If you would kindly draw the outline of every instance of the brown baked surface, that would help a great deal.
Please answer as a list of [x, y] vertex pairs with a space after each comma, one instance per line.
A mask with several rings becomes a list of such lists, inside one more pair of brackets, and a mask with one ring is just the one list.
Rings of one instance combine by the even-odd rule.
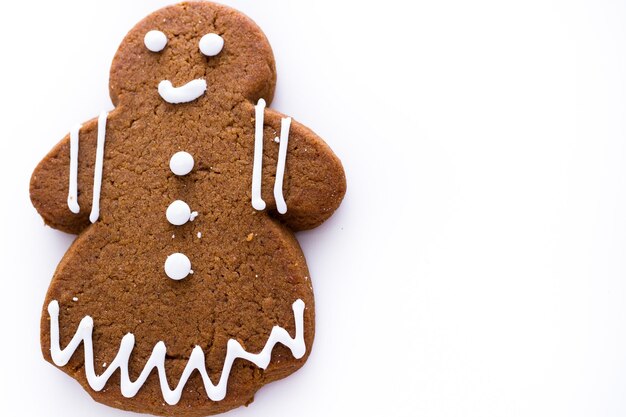
[[[279, 344], [274, 349], [271, 363], [265, 371], [240, 358], [234, 364], [224, 401], [210, 401], [197, 371], [190, 379], [178, 405], [165, 405], [155, 370], [135, 398], [125, 398], [120, 394], [118, 370], [100, 393], [90, 389], [85, 378], [82, 345], [62, 370], [78, 380], [95, 400], [117, 408], [159, 415], [201, 416], [219, 413], [252, 402], [255, 392], [265, 384], [291, 374], [303, 365], [311, 350], [314, 334], [314, 298], [306, 261], [292, 232], [318, 226], [337, 209], [345, 192], [345, 178], [341, 162], [315, 133], [294, 121], [290, 132], [284, 187], [288, 213], [280, 216], [275, 210], [273, 187], [279, 145], [272, 140], [279, 135], [281, 114], [267, 108], [265, 118], [262, 195], [268, 206], [265, 211], [256, 211], [250, 204], [254, 137], [254, 105], [260, 97], [271, 103], [276, 77], [273, 53], [263, 33], [249, 18], [231, 8], [206, 2], [177, 4], [157, 11], [137, 24], [124, 39], [114, 59], [110, 75], [110, 93], [116, 108], [108, 116], [99, 221], [91, 225], [88, 219], [91, 209], [97, 125], [96, 119], [84, 123], [80, 133], [78, 182], [80, 214], [74, 215], [67, 207], [69, 172], [69, 136], [64, 137], [40, 163], [32, 175], [30, 190], [32, 202], [48, 226], [79, 235], [55, 271], [44, 305], [40, 329], [43, 356], [51, 363], [48, 306], [51, 300], [58, 300], [61, 348], [66, 346], [84, 315], [94, 318], [93, 338], [96, 369], [100, 374], [116, 355], [122, 337], [131, 331], [136, 340], [130, 363], [131, 380], [136, 380], [158, 340], [167, 345], [166, 368], [170, 386], [175, 387], [195, 344], [203, 348], [210, 377], [216, 384], [222, 369], [228, 339], [236, 338], [248, 352], [261, 351], [274, 325], [282, 326], [294, 337], [295, 329], [292, 304], [297, 298], [305, 301], [304, 332], [307, 351], [304, 358], [294, 359], [289, 349]], [[191, 103], [172, 105], [157, 94], [157, 83], [168, 78], [176, 87], [201, 76], [209, 83], [207, 93]], [[163, 269], [165, 258], [176, 251], [186, 254], [191, 260], [194, 273], [180, 282], [169, 279]], [[177, 198], [188, 203], [200, 216], [180, 227], [167, 222], [164, 210]], [[178, 178], [169, 169], [170, 156], [181, 149], [192, 154], [196, 165], [190, 174]], [[204, 33], [219, 33], [226, 42], [219, 56], [207, 58], [198, 51], [198, 42]], [[167, 47], [160, 53], [149, 52], [142, 41], [145, 33], [154, 28], [163, 31], [168, 37]]]

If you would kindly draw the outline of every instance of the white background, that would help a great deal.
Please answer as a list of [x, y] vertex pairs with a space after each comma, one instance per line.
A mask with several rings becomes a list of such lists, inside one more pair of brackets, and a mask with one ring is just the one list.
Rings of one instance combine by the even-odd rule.
[[[339, 211], [322, 228], [299, 235], [313, 277], [317, 307], [317, 334], [312, 356], [301, 372], [261, 390], [252, 406], [230, 412], [230, 416], [332, 415], [459, 416], [622, 416], [626, 414], [626, 7], [625, 1], [521, 1], [341, 2], [330, 0], [241, 2], [227, 2], [251, 16], [265, 32], [274, 48], [279, 76], [274, 107], [308, 125], [325, 138], [345, 164], [349, 190]], [[31, 170], [72, 125], [111, 108], [107, 86], [110, 61], [122, 37], [138, 20], [169, 1], [131, 1], [84, 2], [57, 0], [4, 3], [2, 7], [0, 78], [1, 275], [0, 280], [0, 414], [44, 416], [125, 416], [129, 414], [94, 403], [76, 382], [42, 360], [39, 344], [39, 315], [50, 277], [73, 237], [45, 227], [27, 198]]]

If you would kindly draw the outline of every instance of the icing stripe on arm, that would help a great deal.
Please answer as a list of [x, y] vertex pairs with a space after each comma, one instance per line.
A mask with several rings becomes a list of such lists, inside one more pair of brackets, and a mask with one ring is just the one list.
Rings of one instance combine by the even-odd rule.
[[289, 133], [291, 122], [291, 117], [281, 118], [281, 128], [279, 150], [274, 190], [274, 194], [278, 212], [284, 215], [287, 211], [287, 205], [284, 199], [283, 192], [283, 183], [287, 152]]
[[78, 214], [80, 211], [77, 194], [78, 153], [79, 149], [79, 132], [83, 125], [75, 125], [70, 131], [70, 161], [69, 184], [69, 189], [67, 203], [69, 208], [72, 213]]
[[266, 104], [265, 100], [261, 98], [255, 108], [255, 142], [253, 166], [252, 189], [252, 198], [251, 202], [254, 209], [259, 210], [265, 210], [266, 205], [261, 196], [262, 169], [263, 149], [263, 137], [264, 115]]
[[108, 112], [104, 111], [100, 115], [98, 119], [97, 144], [94, 177], [93, 192], [92, 209], [89, 218], [92, 224], [94, 223], [99, 219], [100, 197], [102, 178], [104, 152], [106, 133], [106, 127]]

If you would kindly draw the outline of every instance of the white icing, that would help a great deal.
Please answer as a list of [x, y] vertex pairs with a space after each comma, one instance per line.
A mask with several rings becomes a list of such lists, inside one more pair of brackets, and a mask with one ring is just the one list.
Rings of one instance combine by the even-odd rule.
[[252, 188], [252, 197], [251, 202], [254, 209], [259, 210], [265, 210], [266, 204], [261, 196], [262, 169], [263, 147], [263, 137], [264, 115], [266, 104], [265, 100], [261, 98], [255, 108], [255, 143], [253, 165]]
[[202, 233], [200, 232], [198, 232], [197, 235], [198, 238], [201, 238], [202, 237]]
[[213, 33], [209, 33], [202, 37], [199, 43], [199, 48], [202, 53], [203, 54], [209, 57], [215, 56], [219, 54], [223, 48], [224, 44], [224, 39], [220, 35]]
[[182, 176], [186, 175], [191, 172], [194, 166], [194, 160], [192, 155], [185, 151], [181, 151], [176, 153], [171, 157], [169, 165], [171, 170], [175, 175]]
[[166, 218], [172, 225], [179, 226], [184, 224], [190, 220], [191, 212], [190, 208], [188, 204], [181, 200], [176, 200], [169, 205], [166, 211]]
[[65, 349], [61, 349], [59, 334], [59, 303], [55, 300], [51, 301], [47, 307], [50, 318], [50, 351], [53, 362], [58, 366], [65, 366], [78, 348], [79, 344], [83, 342], [85, 372], [88, 384], [96, 391], [101, 391], [116, 370], [120, 369], [120, 387], [122, 395], [127, 398], [135, 396], [153, 370], [156, 368], [163, 397], [168, 404], [174, 405], [179, 402], [184, 388], [190, 376], [197, 370], [201, 375], [207, 395], [213, 401], [219, 401], [225, 398], [227, 391], [227, 384], [233, 363], [239, 358], [253, 363], [260, 368], [266, 369], [270, 362], [273, 348], [278, 342], [290, 349], [294, 358], [299, 359], [303, 357], [306, 351], [303, 328], [303, 316], [305, 305], [303, 301], [299, 299], [292, 304], [296, 331], [293, 339], [286, 330], [278, 326], [274, 326], [264, 347], [260, 352], [255, 354], [247, 352], [236, 339], [229, 339], [225, 359], [218, 383], [214, 385], [209, 377], [202, 348], [196, 345], [193, 349], [186, 366], [175, 389], [170, 388], [165, 369], [166, 345], [161, 341], [156, 344], [139, 377], [133, 382], [129, 376], [129, 360], [136, 340], [132, 333], [126, 334], [121, 341], [119, 351], [107, 369], [100, 375], [96, 375], [94, 367], [94, 358], [92, 337], [94, 324], [91, 316], [85, 316], [81, 321], [73, 337]]
[[153, 52], [158, 52], [162, 51], [165, 47], [167, 43], [167, 39], [166, 35], [162, 32], [157, 30], [152, 30], [147, 32], [144, 38], [144, 43], [147, 49]]
[[99, 115], [98, 122], [97, 139], [96, 156], [94, 174], [92, 209], [89, 218], [91, 223], [95, 223], [99, 218], [100, 204], [100, 196], [102, 180], [103, 163], [106, 134], [106, 126], [108, 113], [104, 111]]
[[288, 143], [290, 126], [291, 124], [291, 118], [281, 118], [281, 129], [279, 145], [279, 150], [276, 173], [274, 188], [274, 195], [277, 207], [277, 211], [281, 214], [285, 214], [287, 211], [287, 205], [284, 199], [283, 192], [283, 183]]
[[191, 263], [188, 257], [181, 253], [175, 253], [167, 257], [164, 267], [167, 276], [174, 280], [182, 280], [191, 273]]
[[198, 216], [198, 212], [196, 211], [194, 211], [190, 213], [189, 221], [190, 219], [190, 221], [194, 221], [197, 216]]
[[69, 184], [69, 189], [67, 203], [69, 208], [72, 213], [78, 214], [80, 211], [77, 194], [78, 170], [78, 162], [79, 140], [79, 132], [83, 125], [75, 125], [70, 131], [70, 161]]
[[168, 80], [161, 81], [158, 86], [158, 92], [163, 99], [169, 103], [173, 104], [177, 104], [190, 102], [198, 98], [204, 94], [207, 88], [207, 82], [203, 79], [197, 79], [190, 81], [181, 87], [173, 87], [172, 83]]

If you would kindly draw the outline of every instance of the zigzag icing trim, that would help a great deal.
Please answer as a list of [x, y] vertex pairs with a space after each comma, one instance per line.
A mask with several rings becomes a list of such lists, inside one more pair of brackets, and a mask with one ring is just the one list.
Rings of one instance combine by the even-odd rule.
[[239, 358], [247, 360], [264, 370], [269, 365], [273, 348], [279, 342], [290, 349], [294, 358], [299, 359], [303, 357], [306, 351], [303, 333], [303, 314], [305, 307], [304, 301], [297, 299], [292, 306], [295, 322], [296, 334], [293, 339], [286, 330], [278, 326], [274, 326], [264, 348], [257, 354], [247, 352], [236, 340], [230, 339], [227, 344], [227, 353], [219, 381], [215, 386], [210, 379], [207, 372], [204, 353], [199, 345], [193, 349], [176, 389], [170, 389], [165, 370], [166, 345], [161, 341], [154, 346], [152, 353], [140, 375], [134, 382], [130, 380], [128, 368], [129, 359], [134, 347], [135, 337], [130, 332], [121, 339], [119, 352], [102, 375], [96, 375], [94, 367], [93, 346], [92, 342], [93, 320], [90, 316], [85, 316], [81, 321], [75, 334], [65, 349], [60, 349], [59, 332], [59, 304], [55, 299], [49, 303], [51, 354], [53, 362], [58, 366], [66, 366], [82, 341], [84, 347], [85, 369], [87, 380], [91, 388], [97, 391], [101, 391], [116, 369], [120, 368], [121, 394], [128, 398], [135, 396], [146, 380], [153, 369], [157, 368], [163, 399], [172, 406], [179, 402], [185, 385], [194, 370], [198, 370], [203, 380], [204, 386], [209, 398], [213, 401], [220, 401], [226, 397], [228, 379], [234, 361]]

